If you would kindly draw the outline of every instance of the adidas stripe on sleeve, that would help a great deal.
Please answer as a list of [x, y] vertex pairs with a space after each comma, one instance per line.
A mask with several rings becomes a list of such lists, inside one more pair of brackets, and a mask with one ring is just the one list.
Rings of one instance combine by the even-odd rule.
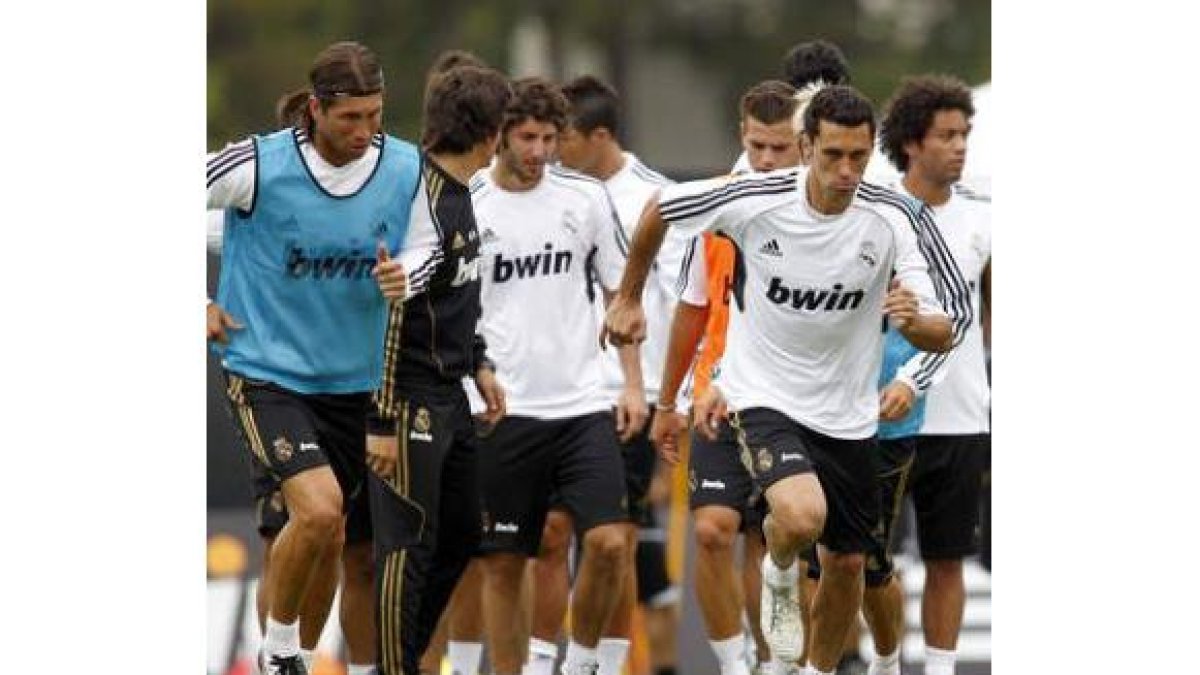
[[405, 301], [426, 291], [430, 282], [444, 258], [444, 253], [441, 245], [442, 231], [437, 219], [436, 209], [429, 196], [429, 178], [437, 175], [427, 168], [422, 175], [412, 208], [408, 232], [399, 258], [408, 275]]
[[236, 208], [245, 211], [252, 210], [256, 177], [255, 163], [257, 148], [254, 138], [248, 138], [238, 142], [229, 144], [221, 151], [207, 155], [207, 208], [214, 209]]
[[695, 236], [707, 231], [723, 231], [736, 243], [740, 243], [751, 215], [768, 205], [776, 203], [780, 196], [793, 194], [796, 189], [796, 169], [786, 169], [770, 173], [742, 175], [681, 183], [664, 188], [660, 196], [659, 207], [663, 219], [682, 234]]

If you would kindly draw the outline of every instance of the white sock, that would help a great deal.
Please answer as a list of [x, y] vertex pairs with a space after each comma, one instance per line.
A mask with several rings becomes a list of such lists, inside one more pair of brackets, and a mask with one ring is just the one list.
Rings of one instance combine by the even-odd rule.
[[450, 662], [453, 675], [477, 675], [481, 661], [483, 646], [483, 642], [472, 642], [449, 640], [447, 644], [447, 656]]
[[268, 615], [266, 622], [263, 644], [263, 651], [268, 657], [272, 655], [289, 656], [296, 656], [300, 651], [299, 628], [298, 620], [290, 624], [281, 624]]
[[809, 665], [807, 670], [803, 672], [807, 675], [835, 675], [836, 670], [827, 672], [818, 670], [815, 666]]
[[898, 646], [891, 654], [884, 655], [876, 653], [869, 667], [867, 675], [900, 675], [900, 651]]
[[720, 675], [750, 675], [744, 656], [745, 642], [742, 634], [723, 640], [708, 640], [718, 661]]
[[565, 675], [570, 675], [582, 667], [587, 665], [598, 664], [597, 648], [588, 648], [581, 645], [572, 639], [568, 641], [568, 645], [562, 666], [560, 671]]
[[601, 637], [597, 647], [597, 656], [599, 663], [598, 675], [621, 675], [622, 670], [630, 647], [631, 641], [625, 638], [611, 637]]
[[763, 557], [762, 568], [763, 581], [776, 588], [780, 587], [795, 586], [799, 576], [799, 570], [795, 559], [788, 568], [778, 568], [769, 552]]
[[558, 654], [558, 645], [532, 636], [529, 644], [529, 651], [527, 661], [522, 670], [522, 675], [553, 675], [553, 670]]
[[311, 673], [313, 670], [313, 664], [315, 657], [315, 652], [316, 651], [302, 648], [300, 650], [300, 655], [307, 671]]
[[349, 664], [348, 667], [347, 675], [371, 675], [374, 671], [374, 665], [370, 664]]
[[932, 647], [926, 646], [925, 651], [925, 675], [954, 675], [955, 670], [956, 650], [944, 650]]

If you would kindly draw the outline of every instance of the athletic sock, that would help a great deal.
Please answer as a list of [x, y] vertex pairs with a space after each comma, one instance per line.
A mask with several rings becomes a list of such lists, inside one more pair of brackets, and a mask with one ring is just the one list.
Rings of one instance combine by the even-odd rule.
[[613, 637], [602, 637], [599, 642], [597, 648], [597, 656], [599, 663], [598, 675], [621, 675], [622, 671], [631, 642], [629, 639]]
[[371, 664], [349, 664], [348, 667], [347, 675], [373, 675], [375, 666]]
[[310, 674], [313, 670], [313, 665], [315, 658], [315, 652], [316, 651], [302, 648], [300, 650], [300, 655], [306, 669]]
[[283, 624], [268, 616], [266, 622], [263, 644], [263, 651], [268, 657], [268, 661], [271, 655], [290, 656], [298, 655], [300, 651], [299, 628], [298, 620], [290, 624]]
[[925, 675], [954, 675], [955, 670], [956, 650], [945, 650], [932, 647], [926, 646], [925, 651], [926, 660], [925, 665]]
[[567, 649], [561, 669], [561, 672], [567, 675], [573, 675], [580, 670], [586, 665], [598, 663], [597, 649], [584, 647], [576, 642], [572, 639], [568, 643]]
[[447, 644], [447, 656], [450, 662], [452, 671], [455, 675], [477, 675], [481, 662], [483, 647], [483, 642], [473, 642], [449, 640]]
[[522, 675], [553, 675], [553, 670], [558, 654], [558, 647], [555, 643], [536, 638], [531, 638], [527, 660], [521, 672]]
[[743, 636], [739, 635], [723, 640], [708, 640], [718, 661], [720, 675], [749, 675], [749, 670], [744, 657], [745, 643]]
[[876, 653], [869, 667], [867, 675], [900, 675], [900, 651], [898, 646], [891, 654], [883, 655]]

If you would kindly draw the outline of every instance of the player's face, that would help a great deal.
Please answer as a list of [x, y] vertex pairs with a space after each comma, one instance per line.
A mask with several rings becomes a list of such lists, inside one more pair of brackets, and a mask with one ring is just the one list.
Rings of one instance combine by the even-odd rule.
[[784, 168], [796, 167], [800, 162], [801, 156], [799, 139], [794, 133], [790, 119], [768, 125], [753, 117], [747, 116], [742, 120], [742, 145], [747, 154], [748, 161], [754, 171], [763, 172]]
[[598, 132], [587, 133], [568, 125], [561, 134], [558, 144], [558, 158], [565, 167], [593, 176], [600, 157], [600, 144], [596, 138]]
[[873, 149], [873, 134], [870, 126], [866, 123], [853, 127], [844, 126], [825, 120], [819, 120], [816, 136], [812, 138], [812, 161], [808, 177], [809, 195], [816, 198], [815, 206], [827, 205], [844, 209], [849, 203], [862, 178]]
[[500, 161], [504, 163], [505, 169], [525, 183], [534, 183], [541, 179], [546, 163], [554, 157], [557, 145], [558, 131], [553, 122], [544, 122], [531, 118], [527, 118], [522, 122], [513, 126], [505, 133], [499, 154]]
[[342, 97], [335, 99], [323, 110], [315, 98], [309, 102], [314, 122], [314, 142], [320, 154], [330, 163], [338, 166], [362, 157], [370, 147], [372, 137], [380, 131], [383, 106], [383, 93], [368, 96], [354, 97]]
[[919, 171], [926, 178], [936, 184], [949, 186], [961, 178], [965, 161], [967, 138], [971, 130], [971, 125], [961, 110], [942, 110], [936, 112], [925, 136], [920, 142], [913, 142], [906, 145], [905, 150], [909, 155], [910, 171]]

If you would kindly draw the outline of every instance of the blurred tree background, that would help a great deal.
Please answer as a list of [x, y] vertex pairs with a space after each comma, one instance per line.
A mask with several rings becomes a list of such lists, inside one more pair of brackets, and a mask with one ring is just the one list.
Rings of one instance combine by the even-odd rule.
[[[629, 128], [649, 123], [657, 102], [646, 98], [683, 96], [673, 87], [706, 88], [720, 109], [714, 117], [730, 130], [736, 122], [736, 100], [747, 87], [763, 79], [779, 76], [781, 56], [796, 42], [824, 37], [841, 46], [851, 64], [855, 84], [879, 106], [904, 74], [932, 71], [952, 73], [975, 85], [990, 80], [990, 0], [641, 0], [633, 4], [603, 0], [496, 0], [484, 3], [461, 0], [358, 0], [339, 2], [320, 0], [208, 0], [208, 142], [211, 151], [227, 141], [273, 128], [273, 105], [280, 94], [304, 86], [311, 60], [324, 46], [336, 40], [355, 39], [371, 47], [383, 59], [388, 89], [385, 128], [400, 137], [416, 138], [420, 124], [420, 94], [426, 68], [439, 51], [450, 48], [468, 49], [513, 76], [537, 73], [558, 79], [592, 71], [614, 84], [637, 115], [629, 115]], [[627, 84], [645, 62], [663, 57], [684, 62], [695, 76], [639, 88]], [[736, 138], [722, 131], [732, 152]]]

